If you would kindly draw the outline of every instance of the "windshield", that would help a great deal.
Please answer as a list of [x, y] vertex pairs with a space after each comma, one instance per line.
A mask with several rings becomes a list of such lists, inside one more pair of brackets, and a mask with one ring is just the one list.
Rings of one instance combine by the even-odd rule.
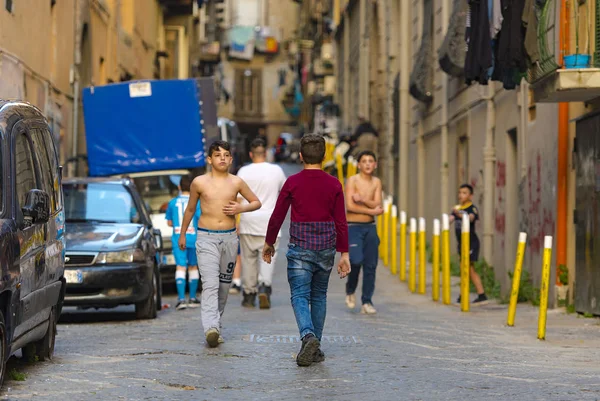
[[165, 213], [168, 202], [179, 194], [178, 186], [181, 179], [182, 175], [161, 175], [159, 176], [151, 176], [135, 178], [134, 179], [135, 184], [141, 196], [151, 213]]
[[140, 223], [140, 217], [134, 202], [129, 192], [123, 185], [102, 183], [86, 183], [81, 184], [63, 184], [64, 202], [67, 222], [85, 222], [89, 221], [98, 222], [123, 223]]

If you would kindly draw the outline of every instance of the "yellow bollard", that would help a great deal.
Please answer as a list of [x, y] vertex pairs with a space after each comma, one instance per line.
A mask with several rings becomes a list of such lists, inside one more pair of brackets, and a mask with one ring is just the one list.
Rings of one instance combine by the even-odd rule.
[[549, 291], [549, 287], [552, 252], [552, 243], [553, 239], [552, 236], [546, 236], [544, 242], [543, 262], [541, 283], [540, 302], [538, 324], [538, 339], [545, 340], [547, 313]]
[[441, 236], [442, 244], [442, 300], [443, 304], [447, 305], [451, 305], [451, 288], [450, 281], [451, 283], [450, 266], [450, 240], [449, 221], [449, 217], [447, 214], [443, 214], [442, 219], [442, 232]]
[[353, 166], [354, 168], [353, 160], [354, 160], [352, 156], [349, 156], [347, 160], [346, 173], [346, 179], [353, 175]]
[[401, 281], [406, 281], [406, 228], [407, 218], [406, 214], [403, 210], [400, 215], [400, 269], [399, 276]]
[[416, 270], [417, 236], [417, 223], [415, 218], [411, 218], [410, 223], [410, 237], [409, 252], [410, 256], [409, 271], [409, 290], [414, 293], [416, 290]]
[[439, 299], [439, 295], [440, 290], [439, 286], [440, 282], [440, 240], [440, 222], [438, 219], [434, 219], [433, 229], [432, 244], [432, 254], [433, 258], [432, 263], [432, 298], [436, 303]]
[[397, 219], [398, 221], [397, 214], [398, 214], [397, 207], [393, 204], [391, 215], [391, 241], [390, 245], [391, 249], [391, 257], [390, 270], [392, 275], [397, 275], [397, 250], [398, 244]]
[[519, 236], [519, 240], [516, 257], [513, 275], [512, 287], [509, 307], [508, 309], [507, 326], [514, 326], [518, 297], [522, 267], [523, 259], [526, 247], [527, 233], [521, 232]]
[[382, 259], [385, 266], [389, 266], [389, 233], [390, 213], [391, 203], [387, 198], [384, 202], [383, 227], [383, 244], [382, 249], [383, 255]]
[[341, 152], [336, 152], [336, 166], [338, 179], [340, 182], [342, 186], [342, 187], [344, 191], [344, 180], [343, 161]]
[[421, 294], [425, 294], [426, 290], [426, 271], [427, 267], [426, 246], [426, 222], [424, 218], [420, 218], [419, 221], [419, 291], [417, 291]]
[[461, 309], [464, 313], [469, 311], [470, 303], [469, 297], [470, 297], [470, 223], [469, 215], [465, 213], [462, 220], [461, 249]]

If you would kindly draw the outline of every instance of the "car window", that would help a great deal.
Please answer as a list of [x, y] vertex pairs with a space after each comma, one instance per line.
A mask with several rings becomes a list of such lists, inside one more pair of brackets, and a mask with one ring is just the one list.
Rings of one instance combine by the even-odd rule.
[[32, 152], [29, 141], [25, 133], [18, 133], [16, 140], [16, 189], [17, 199], [19, 203], [19, 211], [25, 204], [27, 195], [30, 190], [37, 188], [37, 183]]
[[178, 195], [178, 186], [181, 179], [181, 175], [174, 174], [176, 175], [166, 175], [139, 177], [134, 179], [135, 185], [144, 202], [147, 206], [150, 213], [164, 212], [169, 201], [174, 197]]
[[2, 147], [0, 144], [0, 210], [3, 210], [4, 201], [3, 197], [4, 193], [3, 182], [4, 172]]
[[53, 183], [53, 177], [47, 152], [47, 149], [43, 139], [43, 132], [39, 129], [32, 129], [30, 132], [37, 161], [39, 165], [41, 176], [41, 185], [43, 190], [47, 192], [50, 198], [50, 205], [52, 213], [56, 212], [56, 192]]
[[107, 183], [70, 183], [63, 185], [64, 203], [66, 218], [66, 222], [87, 222], [128, 223], [140, 223], [140, 214], [130, 193], [123, 185]]
[[59, 164], [58, 155], [55, 144], [53, 135], [51, 133], [48, 129], [45, 128], [41, 130], [50, 164], [51, 175], [53, 178], [53, 186], [55, 193], [56, 206], [58, 210], [62, 209], [63, 200], [62, 198], [62, 194], [60, 190], [60, 179]]

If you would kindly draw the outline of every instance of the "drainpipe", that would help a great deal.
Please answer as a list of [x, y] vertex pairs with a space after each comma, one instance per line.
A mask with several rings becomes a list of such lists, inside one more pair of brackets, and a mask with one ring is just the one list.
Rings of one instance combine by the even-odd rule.
[[[557, 160], [557, 192], [556, 215], [556, 266], [558, 267], [562, 265], [566, 266], [567, 262], [567, 205], [568, 199], [567, 186], [568, 162], [569, 140], [569, 114], [568, 103], [562, 101], [558, 108], [558, 136], [557, 147], [558, 151]], [[561, 0], [560, 27], [559, 39], [560, 37], [559, 65], [563, 67], [563, 58], [568, 51], [568, 44], [569, 26], [567, 0]], [[556, 272], [556, 285], [561, 286], [559, 278], [559, 270], [557, 267]], [[574, 269], [570, 272], [574, 273]]]
[[426, 155], [424, 141], [424, 113], [419, 113], [417, 145], [417, 167], [418, 171], [417, 176], [418, 181], [417, 184], [417, 194], [418, 198], [417, 205], [417, 210], [418, 216], [423, 217], [425, 216], [425, 186], [426, 180], [425, 167], [426, 163], [425, 161]]
[[369, 79], [370, 75], [369, 66], [369, 60], [370, 56], [369, 49], [369, 27], [367, 26], [368, 8], [367, 0], [359, 0], [359, 15], [360, 21], [359, 25], [361, 55], [359, 57], [359, 112], [365, 119], [369, 120]]
[[411, 51], [411, 1], [400, 1], [400, 8], [400, 94], [400, 105], [399, 148], [400, 148], [398, 181], [399, 191], [399, 204], [400, 210], [409, 213], [408, 206], [408, 186], [409, 174], [408, 167], [410, 131], [411, 129], [410, 111], [411, 101], [409, 94], [409, 90]]
[[392, 93], [393, 93], [392, 73], [391, 66], [393, 61], [391, 55], [391, 0], [384, 0], [385, 11], [385, 51], [386, 59], [385, 66], [386, 86], [385, 90], [386, 102], [386, 114], [387, 141], [388, 146], [385, 155], [387, 162], [387, 175], [385, 185], [386, 183], [387, 192], [391, 194], [395, 194], [394, 187], [394, 159], [392, 143], [394, 138], [393, 115]]
[[494, 142], [495, 120], [495, 108], [494, 99], [495, 85], [491, 82], [488, 86], [488, 94], [486, 98], [487, 111], [486, 126], [486, 138], [484, 150], [484, 213], [483, 252], [483, 256], [486, 261], [491, 264], [493, 263], [493, 249], [494, 227], [494, 171], [496, 158]]
[[74, 59], [71, 71], [71, 82], [73, 86], [73, 105], [72, 114], [73, 118], [72, 125], [72, 150], [71, 155], [74, 160], [75, 165], [72, 175], [78, 175], [78, 163], [75, 158], [77, 157], [78, 151], [78, 136], [79, 104], [79, 77], [80, 49], [79, 20], [78, 11], [78, 1], [74, 1]]
[[344, 95], [343, 103], [344, 117], [344, 130], [351, 127], [356, 116], [351, 115], [352, 111], [350, 105], [350, 85], [351, 81], [350, 72], [350, 14], [345, 11], [345, 21], [342, 34], [343, 34], [344, 62], [344, 77], [343, 81]]
[[[450, 205], [449, 198], [448, 183], [449, 179], [448, 150], [448, 75], [442, 72], [442, 95], [443, 99], [441, 111], [441, 163], [440, 178], [441, 180], [440, 207], [439, 215], [447, 211]], [[449, 14], [450, 2], [445, 1], [442, 7], [442, 32], [446, 34], [449, 22]]]

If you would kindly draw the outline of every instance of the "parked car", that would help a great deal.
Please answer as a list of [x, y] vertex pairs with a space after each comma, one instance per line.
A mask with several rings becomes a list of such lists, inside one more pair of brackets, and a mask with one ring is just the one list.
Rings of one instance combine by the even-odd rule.
[[36, 107], [25, 103], [0, 101], [0, 270], [0, 386], [4, 379], [7, 359], [20, 348], [25, 358], [52, 359], [56, 334], [56, 325], [61, 312], [65, 287], [64, 270], [64, 225], [63, 196], [61, 189], [61, 171], [52, 135], [42, 114]]
[[162, 246], [161, 230], [154, 228], [149, 214], [134, 184], [131, 179], [84, 178], [66, 179], [63, 185], [67, 235], [66, 242], [65, 275], [67, 285], [64, 303], [69, 306], [77, 306], [85, 308], [108, 308], [128, 304], [135, 304], [136, 317], [140, 319], [154, 319], [161, 308], [161, 288], [159, 266], [159, 253]]

